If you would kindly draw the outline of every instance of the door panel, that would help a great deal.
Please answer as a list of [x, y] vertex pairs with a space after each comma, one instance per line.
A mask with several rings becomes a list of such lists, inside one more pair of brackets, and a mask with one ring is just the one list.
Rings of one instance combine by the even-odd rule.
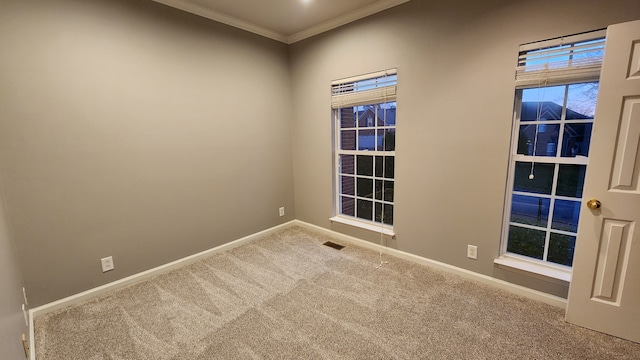
[[614, 160], [614, 164], [611, 189], [626, 191], [638, 192], [638, 181], [640, 166], [639, 148], [640, 140], [640, 97], [632, 97], [623, 99], [621, 122], [618, 131], [618, 140], [616, 154]]
[[627, 267], [629, 254], [629, 249], [633, 235], [633, 228], [634, 224], [629, 222], [616, 220], [605, 219], [599, 248], [598, 259], [592, 297], [596, 299], [614, 304], [619, 305], [620, 294], [623, 290], [623, 277], [625, 272], [623, 270]]
[[593, 210], [582, 207], [566, 315], [566, 321], [640, 343], [640, 235], [636, 228], [640, 218], [640, 21], [611, 25], [607, 30], [607, 37], [588, 168], [584, 190], [585, 205], [588, 199], [600, 199], [601, 208]]

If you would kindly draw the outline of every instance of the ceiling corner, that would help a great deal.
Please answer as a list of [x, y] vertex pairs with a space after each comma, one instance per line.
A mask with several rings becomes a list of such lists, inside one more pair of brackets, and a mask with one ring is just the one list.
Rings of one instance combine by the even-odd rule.
[[260, 35], [284, 43], [288, 43], [288, 37], [285, 35], [231, 16], [215, 11], [194, 3], [184, 0], [152, 0], [155, 2], [187, 12], [234, 27]]
[[291, 35], [287, 37], [287, 43], [291, 44], [319, 34], [339, 27], [358, 20], [388, 9], [407, 2], [411, 0], [382, 0], [365, 7], [343, 15], [331, 20], [311, 27], [307, 29]]

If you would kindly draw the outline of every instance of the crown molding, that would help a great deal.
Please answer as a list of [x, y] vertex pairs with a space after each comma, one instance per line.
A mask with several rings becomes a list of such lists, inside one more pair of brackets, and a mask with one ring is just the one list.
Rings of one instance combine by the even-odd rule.
[[288, 43], [288, 38], [287, 36], [260, 26], [255, 25], [246, 21], [227, 15], [194, 3], [184, 0], [154, 0], [152, 1], [200, 16], [234, 27], [250, 32], [278, 41], [285, 43]]
[[326, 22], [316, 25], [304, 30], [288, 36], [280, 33], [251, 23], [225, 14], [191, 2], [187, 0], [152, 0], [155, 2], [203, 17], [278, 41], [288, 44], [294, 43], [358, 20], [374, 14], [407, 2], [411, 0], [381, 0], [365, 7], [348, 13]]
[[328, 21], [291, 35], [287, 37], [286, 43], [291, 44], [347, 24], [388, 9], [407, 2], [411, 0], [381, 0], [377, 2], [360, 9], [351, 12]]

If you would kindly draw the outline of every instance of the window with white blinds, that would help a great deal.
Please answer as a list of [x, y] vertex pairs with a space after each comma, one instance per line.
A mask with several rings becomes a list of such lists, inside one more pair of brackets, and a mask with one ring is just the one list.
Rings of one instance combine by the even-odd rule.
[[534, 87], [549, 86], [579, 82], [598, 81], [603, 60], [605, 39], [605, 30], [558, 38], [524, 45], [520, 47], [518, 63], [516, 70], [516, 89]]
[[352, 106], [358, 106], [373, 103], [378, 103], [395, 100], [396, 94], [397, 73], [395, 68], [384, 71], [340, 80], [332, 82], [332, 108], [335, 109]]
[[503, 226], [501, 255], [497, 262], [564, 280], [570, 279], [584, 185], [590, 151], [590, 145], [595, 116], [599, 86], [600, 71], [604, 55], [605, 31], [598, 31], [522, 45], [520, 49], [515, 82], [515, 102], [510, 160]]
[[331, 85], [334, 126], [334, 162], [335, 166], [334, 189], [335, 216], [331, 220], [387, 234], [393, 234], [393, 224], [395, 177], [396, 95], [397, 74], [395, 68], [370, 74], [334, 81]]

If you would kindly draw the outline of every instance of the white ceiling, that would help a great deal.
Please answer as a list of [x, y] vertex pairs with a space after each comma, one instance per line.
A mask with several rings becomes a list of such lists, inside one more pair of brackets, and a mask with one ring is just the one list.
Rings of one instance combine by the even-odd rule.
[[400, 4], [410, 0], [153, 0], [169, 6], [252, 32], [276, 40], [289, 44], [318, 34]]

